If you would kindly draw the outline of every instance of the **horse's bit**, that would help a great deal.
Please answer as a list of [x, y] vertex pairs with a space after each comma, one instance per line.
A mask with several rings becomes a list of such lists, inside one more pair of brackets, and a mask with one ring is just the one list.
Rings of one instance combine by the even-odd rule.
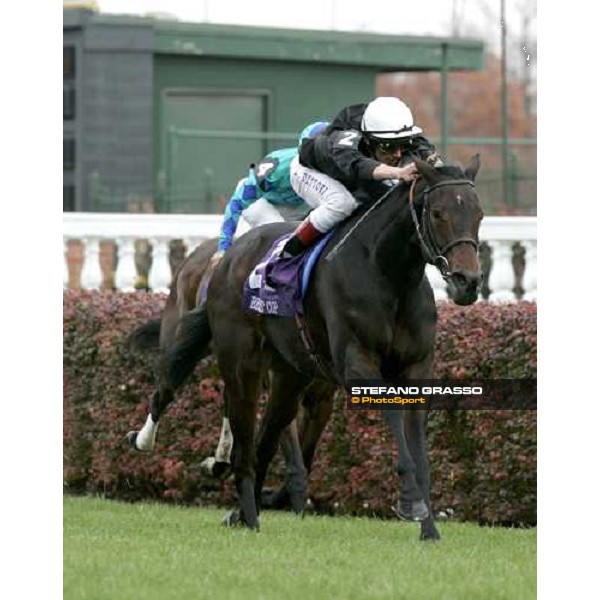
[[414, 206], [414, 192], [416, 184], [416, 179], [412, 182], [409, 194], [409, 203], [411, 214], [418, 238], [427, 262], [433, 265], [438, 269], [444, 280], [448, 279], [452, 274], [449, 269], [449, 263], [445, 256], [449, 250], [458, 245], [464, 243], [472, 245], [477, 252], [478, 248], [478, 242], [471, 238], [458, 238], [452, 241], [440, 248], [435, 238], [428, 205], [428, 197], [432, 190], [442, 187], [454, 185], [468, 185], [474, 188], [474, 183], [467, 179], [461, 179], [441, 181], [426, 188], [423, 192], [423, 205], [421, 218], [422, 226], [419, 223]]

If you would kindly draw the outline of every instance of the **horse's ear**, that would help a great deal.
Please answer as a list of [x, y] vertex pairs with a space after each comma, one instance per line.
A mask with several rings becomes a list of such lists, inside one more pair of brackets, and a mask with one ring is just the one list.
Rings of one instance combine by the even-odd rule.
[[429, 163], [418, 158], [415, 158], [414, 161], [416, 167], [418, 171], [430, 184], [433, 184], [440, 180], [440, 175], [435, 168], [429, 165]]
[[481, 164], [480, 159], [480, 154], [476, 154], [471, 157], [468, 165], [465, 169], [465, 175], [469, 180], [474, 181]]

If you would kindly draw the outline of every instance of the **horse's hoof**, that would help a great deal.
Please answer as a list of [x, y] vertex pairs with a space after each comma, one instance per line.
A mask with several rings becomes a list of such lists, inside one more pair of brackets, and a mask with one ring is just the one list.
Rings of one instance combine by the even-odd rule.
[[233, 511], [224, 517], [221, 522], [222, 526], [229, 527], [243, 527], [259, 531], [259, 519], [257, 519], [256, 527], [252, 527], [246, 523], [244, 519], [237, 510]]
[[433, 529], [425, 531], [422, 531], [420, 535], [420, 540], [423, 541], [431, 541], [435, 542], [440, 541], [441, 537], [439, 533], [435, 527]]
[[200, 465], [201, 472], [208, 476], [219, 479], [226, 479], [231, 473], [231, 463], [218, 461], [212, 456], [205, 459]]
[[418, 501], [400, 501], [394, 506], [392, 506], [392, 510], [397, 517], [401, 520], [411, 522], [420, 522], [425, 520], [429, 515], [429, 511], [423, 499]]
[[226, 527], [232, 527], [243, 526], [244, 524], [242, 520], [238, 511], [233, 511], [228, 514], [222, 519], [221, 524]]
[[306, 500], [305, 508], [302, 515], [302, 518], [308, 514], [312, 514], [316, 513], [314, 504], [310, 497]]
[[200, 464], [200, 470], [202, 474], [212, 477], [213, 475], [213, 469], [215, 462], [215, 457], [211, 456], [203, 460]]

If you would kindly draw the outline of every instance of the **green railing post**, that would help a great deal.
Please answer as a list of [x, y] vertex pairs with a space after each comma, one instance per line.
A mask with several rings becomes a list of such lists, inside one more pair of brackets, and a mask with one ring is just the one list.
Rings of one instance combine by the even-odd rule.
[[157, 195], [155, 205], [156, 212], [164, 212], [165, 201], [166, 195], [166, 175], [164, 170], [160, 170], [157, 177], [157, 187], [156, 185]]
[[442, 43], [442, 61], [440, 75], [441, 73], [441, 108], [440, 112], [441, 120], [440, 126], [441, 134], [441, 153], [444, 160], [447, 158], [448, 136], [448, 43]]
[[165, 192], [164, 197], [163, 212], [168, 213], [171, 211], [171, 205], [173, 189], [173, 166], [172, 162], [173, 158], [172, 149], [174, 142], [173, 137], [176, 133], [176, 128], [172, 126], [167, 129], [165, 168]]
[[509, 192], [508, 188], [509, 150], [509, 144], [508, 140], [509, 134], [509, 118], [508, 95], [507, 72], [507, 51], [506, 46], [507, 30], [507, 26], [505, 18], [505, 0], [501, 0], [501, 99], [501, 120], [502, 142], [502, 172], [504, 202], [509, 203], [507, 196]]
[[515, 209], [519, 206], [518, 183], [519, 174], [518, 169], [518, 159], [516, 153], [513, 151], [511, 151], [509, 157], [509, 174], [510, 190], [509, 195], [510, 203]]
[[214, 199], [214, 194], [213, 190], [214, 184], [214, 171], [209, 166], [203, 170], [205, 183], [204, 186], [204, 208], [206, 209], [210, 207]]

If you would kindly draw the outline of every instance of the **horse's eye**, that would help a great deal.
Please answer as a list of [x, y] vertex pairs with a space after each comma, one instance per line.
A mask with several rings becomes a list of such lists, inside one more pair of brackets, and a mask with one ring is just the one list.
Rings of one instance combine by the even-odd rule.
[[443, 214], [442, 210], [438, 209], [433, 209], [432, 211], [432, 215], [434, 219], [439, 220], [443, 218]]

